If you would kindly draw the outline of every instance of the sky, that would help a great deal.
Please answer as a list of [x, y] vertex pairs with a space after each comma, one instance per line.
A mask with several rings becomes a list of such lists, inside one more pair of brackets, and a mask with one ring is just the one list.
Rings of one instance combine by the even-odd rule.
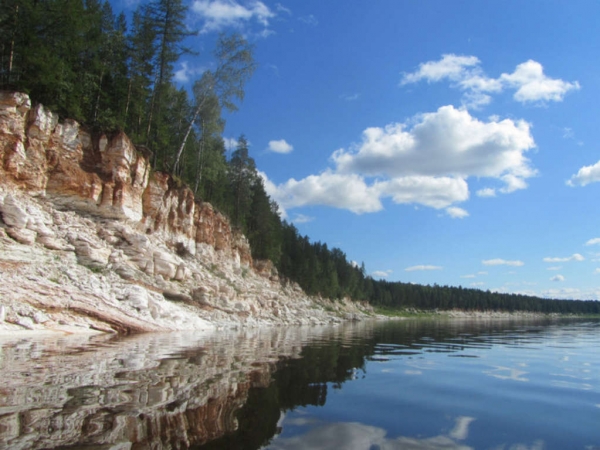
[[[199, 31], [188, 43], [200, 54], [183, 57], [176, 67], [176, 81], [187, 88], [211, 65], [210, 51], [219, 32], [241, 32], [254, 46], [258, 69], [246, 86], [246, 96], [238, 111], [226, 116], [225, 140], [232, 145], [244, 133], [270, 196], [279, 203], [283, 217], [312, 239], [343, 250], [349, 260], [365, 264], [367, 272], [376, 279], [467, 287], [556, 298], [600, 299], [600, 113], [600, 34], [597, 30], [600, 4], [597, 0], [559, 1], [402, 0], [352, 1], [295, 0], [291, 1], [196, 0], [189, 2], [188, 27]], [[135, 7], [135, 1], [112, 0], [117, 10]]]

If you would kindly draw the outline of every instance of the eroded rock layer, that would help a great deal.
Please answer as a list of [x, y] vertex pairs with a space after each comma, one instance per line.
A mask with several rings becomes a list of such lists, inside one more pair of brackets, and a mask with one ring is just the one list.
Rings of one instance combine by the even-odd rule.
[[364, 316], [366, 307], [348, 301], [332, 302], [307, 297], [297, 285], [280, 283], [276, 270], [269, 262], [252, 260], [249, 244], [243, 235], [233, 232], [228, 220], [208, 203], [198, 201], [187, 187], [179, 185], [168, 174], [151, 171], [148, 151], [135, 146], [124, 133], [92, 134], [73, 120], [59, 121], [57, 116], [42, 105], [32, 105], [28, 95], [0, 91], [0, 327], [7, 329], [72, 327], [123, 332], [208, 328], [219, 326], [295, 323], [300, 324], [321, 323]]

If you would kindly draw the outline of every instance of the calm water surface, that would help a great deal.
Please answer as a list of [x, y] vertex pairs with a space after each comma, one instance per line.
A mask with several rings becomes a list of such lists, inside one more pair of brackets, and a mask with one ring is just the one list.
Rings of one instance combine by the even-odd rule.
[[119, 450], [177, 448], [239, 449], [514, 449], [600, 449], [600, 321], [539, 322], [459, 321], [408, 320], [382, 323], [370, 322], [335, 327], [266, 329], [237, 332], [155, 334], [121, 338], [106, 336], [71, 336], [29, 339], [0, 337], [0, 448], [22, 449], [75, 448]]

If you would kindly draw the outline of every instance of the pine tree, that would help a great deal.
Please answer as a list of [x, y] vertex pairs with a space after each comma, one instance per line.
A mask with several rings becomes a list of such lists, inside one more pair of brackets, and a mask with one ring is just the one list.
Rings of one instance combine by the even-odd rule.
[[[146, 132], [147, 142], [155, 146], [156, 142], [160, 137], [161, 126], [166, 119], [163, 109], [166, 91], [173, 77], [173, 66], [180, 56], [192, 51], [181, 44], [185, 38], [194, 34], [186, 29], [185, 22], [187, 9], [183, 4], [182, 0], [155, 0], [146, 6], [149, 19], [156, 34], [156, 41], [157, 51], [155, 63], [156, 71], [150, 103], [148, 123]], [[155, 165], [163, 165], [166, 157], [166, 150], [159, 147], [154, 149]]]
[[230, 206], [230, 217], [234, 226], [242, 231], [246, 231], [246, 222], [251, 207], [252, 197], [252, 189], [257, 177], [255, 162], [249, 155], [247, 139], [242, 135], [238, 140], [238, 144], [237, 148], [233, 153], [228, 165], [228, 175], [231, 199]]

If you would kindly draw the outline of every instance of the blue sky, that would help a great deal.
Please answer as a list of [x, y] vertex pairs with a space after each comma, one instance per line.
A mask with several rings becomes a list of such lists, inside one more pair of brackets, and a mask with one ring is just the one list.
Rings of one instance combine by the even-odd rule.
[[598, 1], [405, 1], [391, 0], [338, 2], [318, 0], [287, 1], [197, 0], [190, 3], [189, 25], [200, 32], [191, 42], [201, 55], [184, 58], [176, 67], [178, 80], [186, 87], [211, 63], [207, 56], [219, 31], [240, 32], [253, 42], [259, 67], [246, 89], [246, 97], [239, 111], [227, 117], [225, 137], [232, 140], [244, 133], [251, 144], [251, 153], [266, 181], [269, 194], [281, 204], [283, 214], [311, 239], [341, 248], [351, 261], [364, 262], [372, 277], [396, 281], [471, 287], [560, 298], [600, 299], [600, 124], [597, 104], [600, 97], [600, 33], [596, 32], [600, 8]]

